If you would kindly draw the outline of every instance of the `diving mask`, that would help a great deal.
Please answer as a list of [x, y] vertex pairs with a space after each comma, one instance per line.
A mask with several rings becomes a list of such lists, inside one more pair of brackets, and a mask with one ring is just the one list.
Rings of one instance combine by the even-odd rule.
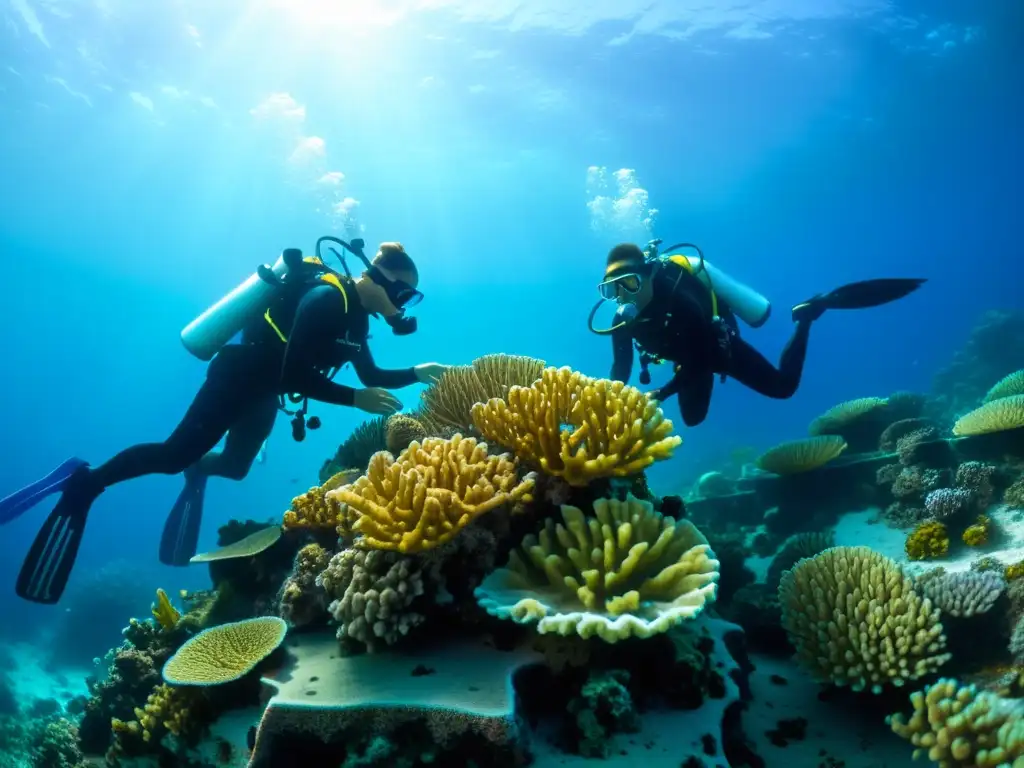
[[634, 295], [638, 293], [642, 285], [641, 278], [637, 273], [627, 273], [610, 279], [603, 282], [598, 285], [598, 289], [602, 298], [606, 300], [613, 300], [617, 298], [620, 290], [627, 295]]
[[402, 280], [393, 280], [386, 278], [378, 267], [371, 265], [367, 271], [367, 276], [377, 285], [383, 288], [390, 302], [399, 310], [415, 306], [423, 300], [423, 294]]

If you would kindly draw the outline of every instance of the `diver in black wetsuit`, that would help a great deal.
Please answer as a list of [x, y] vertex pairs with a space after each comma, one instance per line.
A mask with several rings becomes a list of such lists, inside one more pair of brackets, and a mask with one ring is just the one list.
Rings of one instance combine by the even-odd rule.
[[[68, 479], [59, 500], [28, 555], [18, 582], [18, 594], [29, 600], [52, 603], [59, 599], [71, 571], [91, 504], [108, 486], [148, 474], [186, 474], [186, 487], [169, 517], [161, 548], [161, 561], [182, 566], [194, 555], [206, 477], [219, 476], [239, 480], [245, 477], [272, 429], [277, 411], [284, 408], [284, 395], [304, 405], [293, 423], [293, 435], [305, 425], [305, 399], [355, 407], [372, 414], [388, 415], [402, 408], [400, 401], [386, 389], [435, 381], [447, 367], [432, 362], [397, 371], [378, 368], [367, 344], [370, 314], [382, 316], [397, 333], [411, 332], [413, 319], [404, 317], [404, 309], [420, 301], [417, 268], [400, 243], [385, 243], [357, 280], [325, 269], [320, 261], [304, 261], [304, 274], [286, 276], [268, 310], [243, 329], [241, 343], [224, 346], [209, 363], [206, 379], [179, 425], [164, 442], [131, 446], [98, 467], [80, 466]], [[357, 389], [333, 382], [327, 372], [336, 369], [351, 362], [366, 389]], [[212, 450], [226, 434], [224, 451]]]
[[[714, 289], [714, 279], [702, 280], [703, 258], [697, 267], [684, 257], [652, 257], [636, 245], [625, 243], [614, 247], [608, 255], [605, 278], [599, 287], [603, 300], [616, 300], [619, 304], [614, 327], [600, 332], [593, 329], [593, 319], [600, 302], [590, 316], [591, 331], [611, 335], [614, 355], [611, 378], [627, 383], [631, 375], [635, 344], [640, 352], [642, 385], [649, 382], [648, 363], [666, 361], [673, 363], [673, 376], [665, 386], [648, 394], [659, 401], [677, 395], [684, 424], [695, 427], [705, 420], [710, 404], [715, 376], [731, 377], [762, 395], [778, 399], [790, 398], [799, 387], [812, 323], [828, 309], [853, 309], [880, 305], [907, 295], [925, 281], [918, 279], [879, 279], [850, 284], [796, 305], [791, 312], [796, 327], [776, 367], [741, 337], [735, 313]], [[765, 310], [758, 324], [767, 320], [769, 306], [765, 303]]]

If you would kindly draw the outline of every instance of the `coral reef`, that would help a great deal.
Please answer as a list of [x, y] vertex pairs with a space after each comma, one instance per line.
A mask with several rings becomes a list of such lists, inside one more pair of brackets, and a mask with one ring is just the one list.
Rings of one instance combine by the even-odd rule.
[[538, 536], [529, 536], [511, 553], [508, 566], [491, 573], [477, 590], [478, 602], [492, 615], [525, 623], [536, 622], [539, 633], [577, 634], [613, 642], [632, 636], [648, 637], [697, 616], [715, 594], [718, 566], [704, 536], [688, 521], [665, 518], [649, 504], [630, 497], [624, 502], [607, 499], [594, 502], [595, 518], [586, 518], [579, 508], [562, 506], [564, 525], [548, 520]]
[[879, 441], [879, 450], [887, 453], [896, 452], [898, 443], [902, 439], [913, 434], [920, 435], [938, 435], [938, 429], [931, 421], [925, 418], [916, 417], [896, 421], [887, 426], [880, 436]]
[[970, 461], [960, 464], [956, 471], [955, 480], [956, 487], [965, 490], [970, 493], [976, 510], [982, 513], [988, 510], [994, 491], [992, 482], [996, 468], [992, 465], [976, 461]]
[[319, 473], [319, 481], [322, 485], [338, 473], [348, 470], [355, 470], [360, 473], [365, 470], [373, 454], [386, 449], [386, 419], [382, 416], [367, 421], [357, 427], [349, 438], [339, 446], [335, 456], [325, 462]]
[[876, 397], [864, 397], [837, 404], [813, 420], [809, 426], [808, 433], [813, 436], [834, 435], [842, 437], [847, 444], [852, 445], [851, 452], [871, 451], [877, 446], [881, 433], [889, 420], [885, 416], [885, 410], [889, 403], [888, 399]]
[[962, 488], [940, 488], [929, 492], [925, 498], [925, 511], [932, 520], [939, 521], [958, 516], [970, 507], [973, 498], [971, 492]]
[[411, 416], [400, 414], [395, 414], [388, 419], [386, 425], [386, 449], [393, 454], [397, 455], [406, 449], [413, 442], [422, 442], [428, 437], [427, 430], [419, 420]]
[[988, 403], [992, 401], [1006, 397], [1024, 395], [1024, 370], [1019, 370], [1005, 376], [989, 389], [983, 399], [983, 403]]
[[396, 459], [385, 453], [378, 453], [371, 460], [367, 474], [352, 484], [326, 493], [326, 501], [345, 504], [357, 513], [353, 526], [359, 546], [411, 553], [433, 548], [448, 541], [475, 519], [501, 506], [529, 500], [534, 484], [533, 477], [519, 478], [515, 465], [507, 455], [488, 455], [486, 444], [457, 435], [449, 440], [429, 438], [422, 445], [414, 443]]
[[1024, 701], [1005, 699], [994, 693], [981, 691], [974, 685], [962, 685], [956, 679], [944, 678], [909, 697], [914, 710], [909, 719], [898, 713], [886, 719], [894, 732], [915, 746], [914, 757], [925, 756], [934, 763], [951, 768], [958, 766], [984, 768], [1014, 765], [1024, 756]]
[[899, 686], [933, 672], [950, 658], [944, 651], [946, 641], [938, 610], [916, 592], [911, 580], [895, 562], [865, 547], [833, 547], [811, 558], [802, 560], [783, 574], [779, 589], [783, 625], [803, 664], [818, 681], [878, 693], [887, 685]]
[[287, 631], [287, 622], [277, 617], [270, 616], [250, 619], [216, 626], [204, 630], [184, 643], [166, 663], [162, 672], [165, 682], [175, 686], [201, 686], [218, 685], [239, 679], [248, 673], [281, 644]]
[[988, 612], [1005, 590], [1006, 582], [1002, 575], [994, 572], [981, 572], [971, 571], [952, 573], [946, 573], [938, 569], [935, 575], [928, 574], [915, 580], [915, 587], [941, 611], [955, 617], [970, 617]]
[[332, 475], [319, 486], [311, 488], [306, 492], [292, 499], [290, 509], [283, 514], [283, 525], [285, 529], [304, 528], [318, 530], [339, 530], [339, 535], [344, 535], [343, 531], [349, 530], [353, 521], [348, 511], [327, 495], [332, 491], [355, 482], [363, 473], [355, 470], [346, 470]]
[[942, 522], [930, 521], [919, 524], [908, 536], [905, 543], [905, 550], [910, 560], [921, 560], [944, 557], [947, 553], [949, 548], [949, 538], [946, 526]]
[[846, 449], [847, 443], [842, 437], [835, 435], [823, 435], [780, 444], [767, 451], [756, 460], [756, 464], [759, 469], [779, 475], [790, 475], [809, 471], [824, 465], [838, 456]]
[[823, 532], [804, 532], [795, 534], [786, 539], [770, 563], [764, 583], [773, 591], [778, 588], [783, 573], [791, 568], [801, 559], [814, 556], [834, 545], [834, 534], [830, 531]]
[[619, 382], [590, 378], [564, 367], [544, 369], [540, 378], [529, 387], [512, 386], [504, 399], [497, 398], [472, 406], [472, 416], [476, 427], [484, 437], [512, 450], [521, 460], [535, 464], [546, 473], [564, 478], [571, 486], [582, 487], [599, 478], [636, 476], [657, 460], [669, 458], [682, 439], [672, 434], [672, 422], [665, 417], [657, 403], [639, 390]]
[[296, 556], [294, 567], [292, 572], [285, 581], [278, 595], [278, 614], [294, 628], [301, 628], [317, 623], [327, 616], [327, 594], [317, 583], [318, 575], [328, 568], [332, 553], [319, 544], [311, 543], [302, 548]]
[[990, 401], [959, 418], [953, 428], [953, 433], [958, 436], [966, 436], [986, 434], [1021, 428], [1024, 427], [1024, 395], [1014, 395]]

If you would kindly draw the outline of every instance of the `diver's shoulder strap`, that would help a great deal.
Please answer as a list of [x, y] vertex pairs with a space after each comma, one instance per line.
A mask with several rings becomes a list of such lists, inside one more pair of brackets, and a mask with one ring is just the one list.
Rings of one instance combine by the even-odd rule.
[[[319, 259], [315, 257], [305, 257], [303, 261], [312, 267], [300, 284], [307, 289], [322, 283], [332, 286], [338, 290], [343, 302], [344, 311], [347, 315], [349, 309], [349, 299], [346, 284], [351, 288], [352, 282], [328, 267]], [[271, 316], [271, 308], [268, 307], [264, 314], [264, 319], [283, 343], [287, 343], [288, 338]]]
[[685, 276], [691, 276], [710, 296], [712, 317], [719, 317], [718, 297], [713, 288], [704, 284], [697, 275], [696, 271], [687, 257], [681, 254], [673, 254], [661, 257], [661, 265], [672, 264], [681, 269], [674, 277], [674, 282], [671, 287], [670, 295], [674, 294]]

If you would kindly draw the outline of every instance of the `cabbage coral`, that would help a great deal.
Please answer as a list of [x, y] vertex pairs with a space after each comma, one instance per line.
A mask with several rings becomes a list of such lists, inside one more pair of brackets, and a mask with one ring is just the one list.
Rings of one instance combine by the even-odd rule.
[[944, 650], [946, 642], [938, 610], [915, 590], [912, 581], [895, 562], [865, 547], [833, 547], [811, 558], [800, 561], [782, 576], [779, 591], [783, 626], [796, 649], [799, 660], [818, 681], [878, 693], [887, 685], [899, 686], [933, 672], [951, 657]]

